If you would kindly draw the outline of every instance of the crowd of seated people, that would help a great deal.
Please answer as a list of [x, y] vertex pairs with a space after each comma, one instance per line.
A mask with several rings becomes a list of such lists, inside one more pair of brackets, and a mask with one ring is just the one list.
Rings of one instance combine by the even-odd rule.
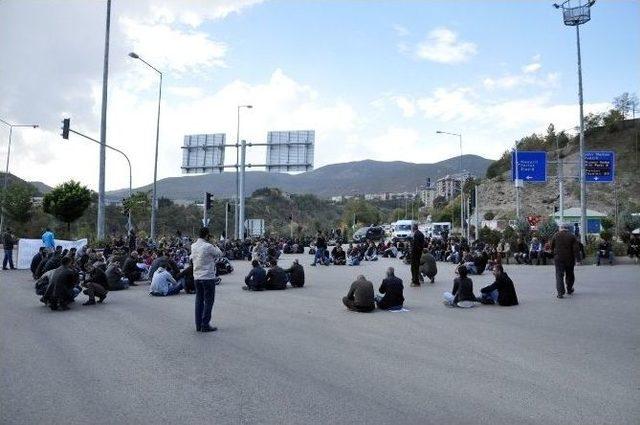
[[389, 267], [386, 271], [386, 275], [379, 288], [380, 295], [375, 295], [373, 284], [364, 277], [364, 275], [359, 275], [356, 280], [352, 283], [346, 295], [342, 300], [345, 307], [349, 310], [357, 312], [371, 312], [375, 310], [376, 306], [381, 310], [401, 310], [405, 301], [403, 293], [403, 284], [402, 280], [395, 276], [395, 271], [393, 267]]
[[245, 286], [241, 289], [249, 291], [278, 290], [285, 290], [288, 283], [294, 288], [302, 288], [305, 283], [305, 278], [304, 269], [296, 258], [288, 269], [283, 269], [278, 265], [277, 260], [272, 259], [267, 271], [256, 258], [252, 262], [252, 268], [245, 278]]

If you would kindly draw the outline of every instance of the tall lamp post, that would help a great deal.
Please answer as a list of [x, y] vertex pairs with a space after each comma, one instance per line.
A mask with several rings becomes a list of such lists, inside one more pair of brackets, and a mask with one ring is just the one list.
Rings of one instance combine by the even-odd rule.
[[[457, 133], [453, 133], [437, 130], [435, 134], [443, 134], [455, 136], [459, 138], [460, 153], [459, 162], [459, 169], [460, 177], [462, 180], [462, 157], [463, 153], [462, 146], [462, 135]], [[461, 211], [460, 215], [461, 223], [461, 234], [464, 235], [464, 202], [463, 187], [463, 183], [460, 179], [460, 198]]]
[[241, 223], [241, 218], [239, 212], [239, 204], [240, 196], [244, 196], [244, 194], [240, 194], [240, 185], [239, 168], [240, 142], [239, 138], [240, 132], [240, 112], [241, 108], [252, 109], [254, 106], [246, 104], [248, 105], [237, 105], [237, 120], [236, 155], [236, 197], [234, 217], [235, 231], [236, 239], [243, 239], [244, 234], [243, 229], [244, 223]]
[[137, 59], [159, 74], [159, 88], [158, 95], [157, 116], [156, 135], [155, 148], [154, 173], [153, 182], [152, 197], [150, 235], [151, 239], [155, 241], [156, 235], [157, 200], [157, 173], [158, 159], [159, 137], [160, 116], [161, 108], [162, 87], [163, 73], [147, 62], [134, 52], [128, 53], [131, 58]]
[[586, 245], [586, 184], [584, 164], [584, 125], [583, 102], [583, 92], [582, 79], [581, 58], [580, 35], [579, 27], [590, 20], [590, 9], [594, 4], [596, 0], [567, 0], [562, 3], [552, 5], [557, 9], [562, 8], [563, 14], [564, 24], [568, 26], [576, 26], [577, 54], [578, 76], [579, 116], [580, 114], [580, 131], [579, 144], [580, 158], [579, 162], [580, 172], [580, 204], [581, 208], [580, 229], [581, 227], [580, 238], [582, 243]]
[[0, 231], [4, 230], [4, 215], [6, 198], [6, 194], [8, 182], [8, 178], [10, 158], [12, 137], [13, 128], [18, 128], [27, 127], [36, 128], [40, 127], [36, 124], [12, 124], [0, 118], [0, 123], [1, 123], [9, 127], [9, 135], [7, 152], [5, 172], [3, 183], [2, 206], [0, 213]]

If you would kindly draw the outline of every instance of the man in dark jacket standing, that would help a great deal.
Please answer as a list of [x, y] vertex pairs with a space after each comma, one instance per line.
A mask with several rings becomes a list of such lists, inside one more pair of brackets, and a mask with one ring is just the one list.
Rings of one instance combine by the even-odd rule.
[[3, 234], [2, 241], [3, 241], [4, 253], [3, 263], [2, 266], [3, 270], [8, 270], [7, 265], [8, 263], [10, 270], [15, 270], [13, 259], [13, 251], [15, 240], [16, 239], [12, 232], [10, 228], [7, 228]]
[[300, 288], [304, 286], [305, 280], [305, 275], [303, 266], [299, 264], [298, 259], [295, 259], [292, 264], [290, 268], [283, 271], [289, 275], [289, 281], [292, 287]]
[[551, 248], [554, 255], [554, 259], [556, 275], [556, 280], [557, 298], [563, 299], [565, 292], [565, 279], [566, 281], [566, 293], [571, 294], [575, 291], [573, 288], [575, 280], [574, 272], [575, 260], [579, 251], [579, 247], [577, 239], [570, 231], [570, 225], [563, 225], [559, 231], [554, 236], [551, 241]]
[[379, 291], [385, 297], [376, 297], [376, 302], [379, 309], [386, 310], [398, 310], [402, 309], [404, 300], [403, 293], [403, 285], [402, 280], [395, 276], [395, 272], [393, 267], [389, 267], [386, 273], [386, 277], [382, 282]]
[[359, 275], [356, 281], [353, 282], [346, 297], [343, 297], [343, 304], [350, 310], [360, 312], [370, 312], [375, 309], [374, 292], [373, 284], [369, 281], [367, 281], [363, 275]]
[[418, 229], [418, 225], [414, 223], [413, 228], [413, 236], [411, 246], [411, 255], [410, 259], [412, 279], [411, 286], [420, 286], [420, 279], [421, 281], [419, 270], [420, 265], [420, 261], [422, 254], [424, 248], [425, 242], [424, 234]]

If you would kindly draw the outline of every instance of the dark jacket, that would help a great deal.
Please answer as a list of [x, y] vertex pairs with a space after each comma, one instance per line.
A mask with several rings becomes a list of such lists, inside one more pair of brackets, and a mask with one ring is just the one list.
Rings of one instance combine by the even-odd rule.
[[49, 257], [43, 268], [42, 273], [44, 273], [50, 270], [52, 270], [56, 269], [60, 267], [62, 258], [61, 253], [60, 253], [55, 252], [51, 257]]
[[561, 230], [555, 234], [551, 241], [551, 248], [554, 254], [554, 261], [566, 264], [575, 264], [576, 257], [579, 251], [579, 247], [577, 239], [573, 234], [566, 230]]
[[264, 268], [258, 266], [252, 268], [248, 275], [246, 276], [245, 281], [246, 285], [252, 289], [264, 289], [266, 284], [266, 278], [267, 274]]
[[102, 286], [106, 290], [110, 289], [109, 288], [105, 271], [101, 267], [96, 267], [92, 269], [92, 270], [87, 281], [96, 283]]
[[388, 309], [392, 307], [402, 306], [404, 301], [403, 292], [403, 285], [402, 280], [394, 276], [384, 279], [378, 291], [385, 296], [379, 301], [378, 306], [381, 309]]
[[425, 243], [425, 239], [424, 235], [420, 230], [416, 230], [413, 236], [411, 247], [411, 254], [412, 258], [417, 259], [421, 257], [424, 247]]
[[107, 279], [108, 289], [116, 288], [120, 286], [120, 280], [123, 276], [121, 271], [120, 271], [119, 267], [114, 264], [109, 266], [106, 270], [105, 274]]
[[15, 242], [15, 239], [13, 235], [9, 232], [5, 232], [4, 231], [2, 240], [4, 249], [7, 250], [12, 250]]
[[454, 296], [454, 303], [462, 301], [478, 301], [473, 293], [473, 284], [471, 279], [467, 277], [463, 279], [459, 277], [454, 279], [454, 283], [452, 293]]
[[303, 287], [305, 282], [305, 275], [303, 266], [299, 264], [294, 264], [289, 268], [284, 271], [289, 274], [289, 279], [292, 286], [297, 287]]
[[72, 290], [78, 280], [75, 272], [69, 268], [64, 266], [60, 266], [53, 273], [50, 280], [50, 285], [53, 285], [53, 295], [56, 300], [63, 303], [71, 301], [73, 298], [73, 294]]
[[138, 279], [140, 274], [140, 270], [137, 266], [137, 262], [132, 256], [128, 256], [124, 262], [122, 270], [124, 276], [128, 278], [132, 282]]
[[286, 289], [287, 282], [287, 278], [286, 274], [283, 269], [278, 266], [274, 266], [267, 271], [266, 278], [266, 282], [265, 289], [271, 290], [275, 290]]
[[437, 273], [437, 268], [436, 261], [432, 254], [428, 252], [422, 254], [420, 261], [420, 272], [424, 274], [429, 277], [434, 277]]
[[37, 269], [39, 265], [42, 260], [43, 255], [39, 252], [33, 256], [33, 257], [30, 264], [30, 270], [35, 277]]
[[327, 249], [327, 244], [326, 240], [323, 236], [319, 236], [316, 241], [316, 248]]
[[489, 293], [495, 290], [498, 290], [498, 304], [502, 306], [509, 306], [518, 305], [518, 300], [513, 282], [505, 272], [501, 272], [496, 278], [494, 283], [481, 289], [481, 293]]
[[365, 279], [361, 279], [353, 282], [351, 286], [347, 295], [347, 298], [354, 301], [355, 307], [362, 308], [368, 308], [372, 309], [375, 308], [374, 295], [374, 291], [373, 284]]
[[335, 262], [345, 262], [346, 260], [346, 254], [344, 250], [340, 250], [339, 252], [335, 246], [331, 252], [331, 255], [333, 258]]
[[150, 280], [151, 278], [152, 280], [153, 275], [158, 268], [161, 267], [166, 268], [164, 269], [170, 270], [169, 263], [169, 259], [166, 257], [162, 256], [155, 259], [154, 259], [150, 266], [148, 275]]

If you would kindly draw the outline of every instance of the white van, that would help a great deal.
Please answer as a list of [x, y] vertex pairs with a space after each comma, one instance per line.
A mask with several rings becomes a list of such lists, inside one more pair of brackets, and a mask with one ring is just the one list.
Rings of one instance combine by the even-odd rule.
[[394, 227], [392, 237], [393, 242], [402, 241], [409, 239], [411, 239], [412, 235], [412, 227], [415, 222], [414, 220], [399, 220], [394, 223]]

